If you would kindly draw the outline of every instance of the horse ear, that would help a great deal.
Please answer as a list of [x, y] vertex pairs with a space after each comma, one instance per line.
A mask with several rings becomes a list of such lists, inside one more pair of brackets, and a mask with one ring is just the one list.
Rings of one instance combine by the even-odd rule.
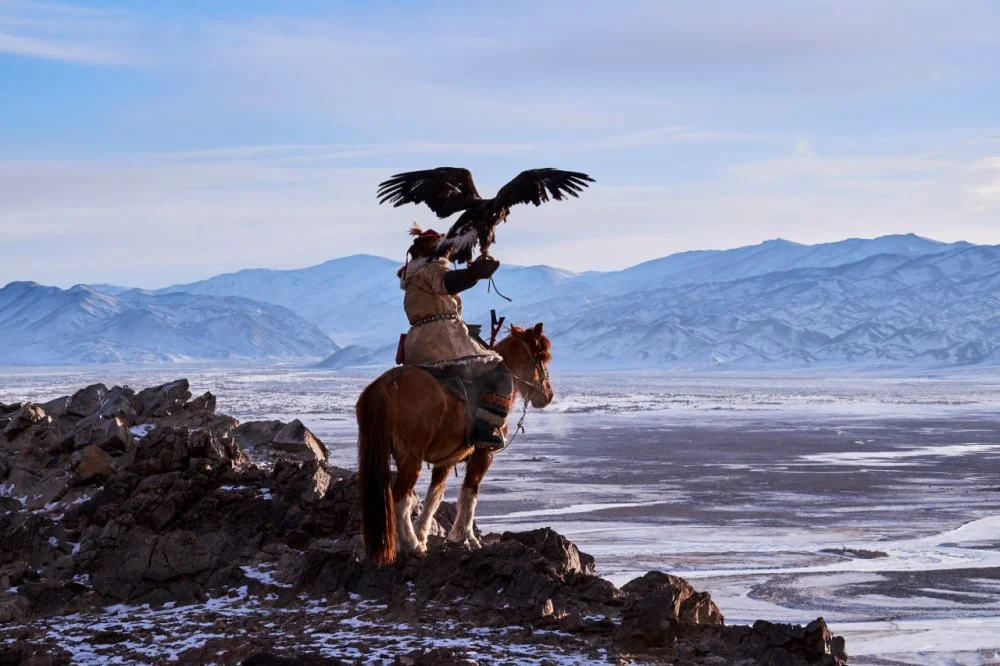
[[542, 335], [543, 327], [543, 323], [539, 322], [534, 327], [533, 331], [536, 336], [540, 336]]
[[514, 324], [510, 324], [509, 328], [511, 335], [518, 335], [523, 332], [523, 329]]

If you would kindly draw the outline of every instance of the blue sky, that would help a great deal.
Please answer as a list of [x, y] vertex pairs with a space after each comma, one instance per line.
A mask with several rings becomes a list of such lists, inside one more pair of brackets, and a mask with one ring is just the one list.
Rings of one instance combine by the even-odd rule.
[[589, 172], [599, 182], [578, 201], [514, 210], [492, 253], [510, 263], [546, 263], [572, 269], [612, 269], [684, 249], [734, 247], [780, 236], [804, 243], [910, 232], [945, 240], [1000, 243], [1000, 4], [994, 1], [682, 2], [210, 2], [47, 2], [0, 0], [0, 284], [23, 278], [58, 285], [99, 281], [153, 287], [252, 266], [298, 267], [357, 252], [403, 257], [410, 222], [443, 227], [422, 206], [393, 209], [375, 206], [375, 184], [396, 171], [446, 165], [470, 167], [482, 192], [491, 193], [523, 168], [551, 166]]

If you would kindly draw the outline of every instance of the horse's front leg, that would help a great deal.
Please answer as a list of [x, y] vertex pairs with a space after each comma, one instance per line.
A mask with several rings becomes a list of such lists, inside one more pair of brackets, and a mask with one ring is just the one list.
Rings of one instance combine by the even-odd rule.
[[422, 511], [417, 521], [416, 530], [416, 536], [420, 544], [426, 549], [428, 536], [437, 511], [444, 497], [447, 478], [453, 466], [447, 465], [434, 468]]
[[402, 550], [419, 554], [426, 554], [426, 549], [420, 542], [415, 533], [411, 518], [416, 498], [413, 491], [420, 473], [420, 460], [410, 458], [405, 460], [397, 460], [397, 472], [392, 491], [396, 510], [397, 539]]
[[493, 457], [492, 452], [485, 449], [477, 449], [469, 459], [467, 466], [466, 475], [460, 495], [455, 522], [449, 536], [449, 540], [477, 548], [482, 547], [479, 539], [475, 536], [473, 527], [475, 511], [480, 483], [491, 465]]

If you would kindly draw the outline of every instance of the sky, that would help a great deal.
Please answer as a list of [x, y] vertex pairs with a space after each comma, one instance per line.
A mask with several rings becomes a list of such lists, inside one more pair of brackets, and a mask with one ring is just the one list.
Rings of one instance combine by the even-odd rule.
[[804, 243], [911, 232], [945, 241], [1000, 242], [1000, 1], [984, 0], [684, 2], [646, 1], [403, 2], [119, 1], [70, 3], [0, 0], [0, 284], [23, 279], [61, 286], [100, 282], [155, 288], [249, 267], [296, 268], [359, 252], [403, 258], [410, 223], [445, 228], [424, 206], [379, 207], [375, 195], [378, 182], [399, 171], [445, 166], [467, 166], [486, 197], [523, 169], [549, 166], [589, 173], [598, 182], [577, 200], [514, 208], [491, 253], [504, 262], [607, 271], [687, 249], [725, 249], [780, 237]]

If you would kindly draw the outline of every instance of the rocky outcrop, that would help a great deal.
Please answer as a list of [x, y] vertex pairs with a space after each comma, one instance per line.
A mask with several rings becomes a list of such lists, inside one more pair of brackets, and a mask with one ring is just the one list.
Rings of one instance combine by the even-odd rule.
[[273, 461], [277, 459], [290, 457], [303, 460], [327, 461], [329, 456], [326, 445], [298, 420], [294, 420], [288, 424], [278, 421], [263, 421], [242, 423], [235, 431], [235, 437], [238, 444], [257, 459]]
[[[0, 634], [12, 639], [0, 656], [64, 663], [55, 637], [35, 634], [39, 620], [73, 612], [77, 618], [113, 604], [195, 607], [235, 592], [285, 609], [320, 604], [328, 608], [384, 608], [378, 619], [387, 625], [473, 627], [499, 641], [517, 631], [545, 631], [545, 640], [561, 641], [558, 650], [609, 655], [642, 655], [642, 661], [670, 663], [726, 663], [737, 658], [763, 664], [840, 664], [845, 658], [843, 646], [820, 619], [804, 627], [759, 622], [751, 627], [729, 627], [711, 597], [675, 576], [654, 571], [619, 588], [594, 574], [594, 560], [552, 529], [482, 535], [483, 548], [470, 551], [443, 540], [455, 514], [452, 505], [440, 508], [427, 557], [400, 557], [395, 567], [375, 568], [365, 560], [358, 535], [360, 522], [355, 473], [328, 465], [325, 446], [301, 423], [262, 422], [243, 424], [216, 412], [212, 394], [193, 399], [185, 379], [137, 392], [128, 388], [94, 385], [49, 403], [2, 406], [6, 421], [0, 446], [0, 591]], [[229, 654], [227, 664], [340, 663], [326, 656], [213, 635], [212, 641], [183, 658], [196, 661]], [[400, 650], [388, 657], [401, 664], [488, 663], [457, 646]], [[314, 624], [303, 609], [301, 623], [282, 620], [304, 632]], [[38, 653], [39, 641], [53, 649]]]

